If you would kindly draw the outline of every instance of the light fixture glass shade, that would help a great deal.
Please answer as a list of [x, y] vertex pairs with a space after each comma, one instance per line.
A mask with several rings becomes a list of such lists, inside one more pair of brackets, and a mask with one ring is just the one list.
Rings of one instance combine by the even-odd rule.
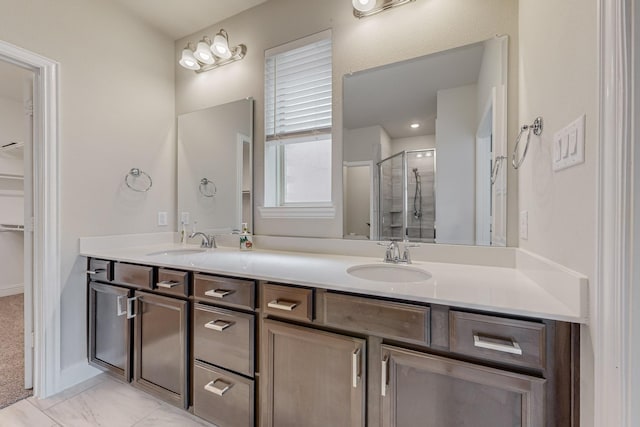
[[199, 70], [201, 67], [194, 55], [193, 50], [186, 48], [182, 52], [181, 58], [178, 63], [185, 68], [192, 70]]
[[231, 51], [229, 47], [226, 33], [222, 29], [214, 38], [211, 47], [211, 51], [217, 56], [224, 59], [229, 59], [232, 55]]
[[203, 41], [198, 42], [196, 50], [193, 54], [196, 59], [201, 62], [205, 64], [213, 64], [215, 61], [215, 59], [210, 48], [209, 44], [203, 40]]
[[376, 5], [376, 0], [352, 0], [353, 7], [357, 10], [361, 12], [368, 12], [372, 10]]

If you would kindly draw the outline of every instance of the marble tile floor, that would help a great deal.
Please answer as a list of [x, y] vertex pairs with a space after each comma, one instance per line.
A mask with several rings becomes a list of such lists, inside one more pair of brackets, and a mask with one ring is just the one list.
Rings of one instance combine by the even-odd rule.
[[0, 410], [0, 427], [7, 427], [87, 427], [91, 426], [114, 427], [156, 427], [173, 426], [186, 427], [215, 426], [131, 386], [117, 381], [104, 374], [102, 374], [50, 398], [41, 400], [33, 397], [26, 399]]

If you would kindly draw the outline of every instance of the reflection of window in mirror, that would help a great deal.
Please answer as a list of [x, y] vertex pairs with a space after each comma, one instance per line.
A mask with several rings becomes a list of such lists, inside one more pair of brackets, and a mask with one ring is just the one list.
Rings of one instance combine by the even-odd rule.
[[330, 30], [266, 51], [265, 59], [265, 206], [303, 206], [331, 202], [331, 175], [332, 75], [332, 47]]

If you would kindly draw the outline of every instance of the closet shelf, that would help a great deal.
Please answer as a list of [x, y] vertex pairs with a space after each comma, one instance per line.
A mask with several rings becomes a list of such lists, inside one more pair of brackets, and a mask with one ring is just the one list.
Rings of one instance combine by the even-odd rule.
[[24, 232], [24, 225], [8, 224], [0, 224], [0, 232]]

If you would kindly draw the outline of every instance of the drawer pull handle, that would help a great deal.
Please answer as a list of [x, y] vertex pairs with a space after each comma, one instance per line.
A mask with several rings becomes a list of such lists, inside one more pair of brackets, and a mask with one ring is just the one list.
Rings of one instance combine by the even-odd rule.
[[[217, 395], [222, 396], [228, 391], [232, 388], [233, 384], [229, 382], [225, 381], [221, 379], [217, 379], [210, 382], [204, 386], [205, 390]], [[222, 385], [222, 387], [216, 386], [216, 384]]]
[[204, 328], [211, 329], [216, 331], [221, 332], [230, 327], [235, 323], [233, 322], [229, 322], [221, 320], [214, 320], [204, 324]]
[[474, 339], [474, 346], [477, 347], [511, 354], [522, 355], [522, 350], [517, 342], [511, 340], [511, 345], [507, 344], [503, 344], [482, 340], [482, 337], [476, 333], [473, 335]]
[[157, 283], [157, 287], [162, 288], [170, 289], [180, 285], [183, 283], [181, 282], [169, 280], [165, 280]]
[[205, 292], [205, 295], [208, 296], [218, 298], [223, 298], [233, 293], [235, 291], [231, 290], [220, 289], [216, 289], [214, 290], [210, 290]]
[[117, 303], [117, 317], [128, 314], [127, 313], [127, 295], [122, 295], [118, 296], [116, 301]]
[[358, 348], [352, 352], [352, 387], [357, 389], [360, 376], [361, 372], [360, 371], [360, 363], [361, 359], [360, 355], [362, 349]]
[[386, 390], [388, 383], [388, 366], [389, 356], [387, 355], [386, 354], [381, 362], [381, 396], [385, 397], [386, 395]]
[[91, 270], [87, 270], [86, 273], [90, 275], [96, 275], [104, 272], [107, 270], [104, 268], [98, 268]]
[[297, 302], [293, 302], [281, 300], [273, 300], [268, 303], [267, 306], [274, 309], [288, 311], [292, 311], [300, 304]]

